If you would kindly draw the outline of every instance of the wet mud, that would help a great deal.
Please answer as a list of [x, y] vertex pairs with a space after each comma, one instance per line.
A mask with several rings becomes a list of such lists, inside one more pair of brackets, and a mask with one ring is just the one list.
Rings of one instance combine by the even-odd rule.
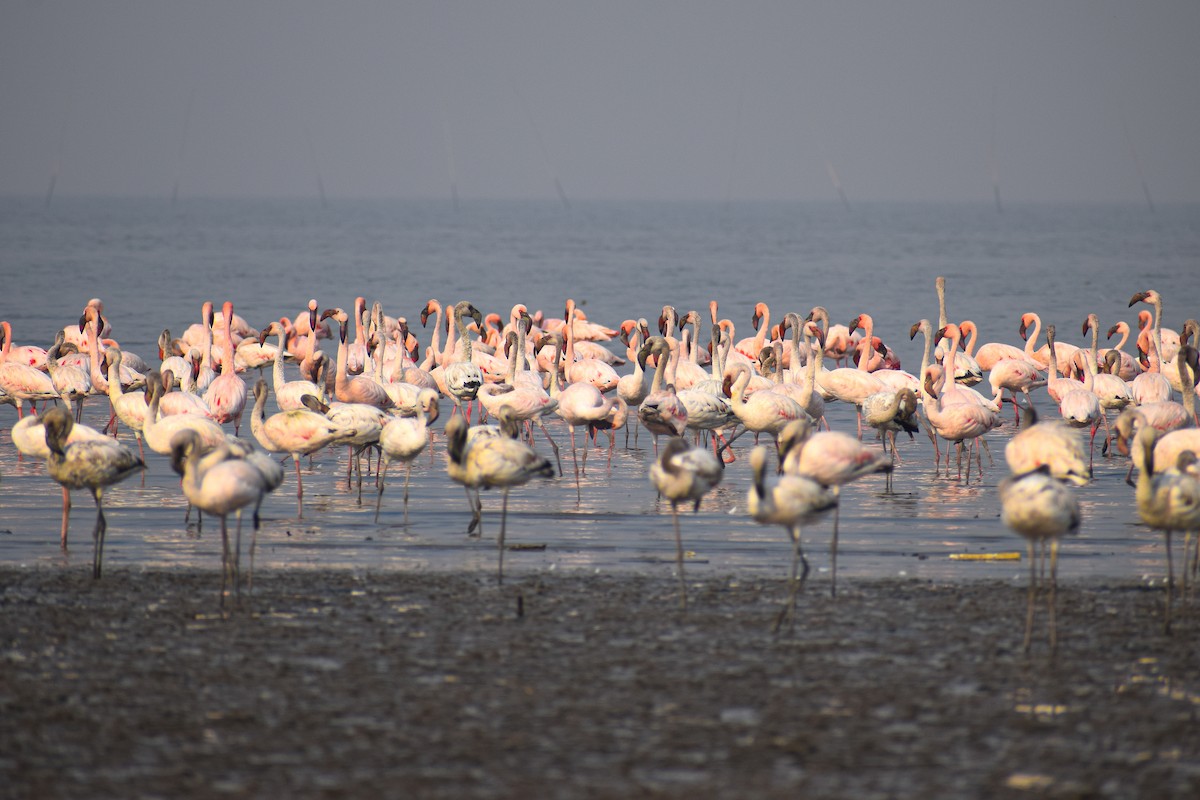
[[1026, 589], [1006, 581], [847, 580], [832, 599], [825, 581], [808, 581], [793, 630], [769, 631], [786, 593], [786, 581], [726, 576], [688, 580], [689, 608], [683, 613], [670, 571], [661, 576], [548, 573], [518, 576], [497, 587], [494, 576], [471, 572], [260, 571], [250, 596], [230, 615], [219, 610], [217, 571], [113, 569], [96, 583], [82, 570], [0, 568], [0, 786], [12, 798], [145, 797], [964, 797], [1200, 797], [1200, 622], [1194, 605], [1163, 634], [1161, 591], [1128, 582], [1084, 582], [1060, 586], [1058, 653], [1050, 654], [1042, 608], [1031, 654], [1021, 651]]

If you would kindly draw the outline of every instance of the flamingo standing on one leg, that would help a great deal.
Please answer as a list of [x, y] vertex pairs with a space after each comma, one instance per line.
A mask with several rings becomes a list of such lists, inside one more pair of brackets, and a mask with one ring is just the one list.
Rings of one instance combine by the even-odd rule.
[[1023, 647], [1025, 653], [1030, 650], [1031, 644], [1038, 575], [1036, 549], [1041, 544], [1042, 574], [1045, 575], [1046, 544], [1050, 546], [1050, 561], [1048, 603], [1049, 619], [1049, 642], [1052, 653], [1056, 650], [1057, 642], [1055, 614], [1057, 561], [1060, 537], [1078, 532], [1081, 518], [1078, 500], [1070, 488], [1049, 475], [1049, 466], [1043, 466], [1037, 470], [1020, 475], [1012, 475], [1001, 481], [998, 488], [1002, 505], [1002, 518], [1005, 524], [1027, 540], [1030, 571], [1025, 633]]
[[692, 446], [680, 437], [672, 437], [662, 450], [659, 458], [650, 466], [649, 479], [659, 493], [670, 501], [674, 526], [681, 610], [687, 610], [687, 594], [684, 573], [684, 562], [678, 515], [678, 504], [685, 501], [693, 502], [696, 511], [704, 495], [720, 482], [723, 476], [724, 468], [719, 459], [705, 449]]

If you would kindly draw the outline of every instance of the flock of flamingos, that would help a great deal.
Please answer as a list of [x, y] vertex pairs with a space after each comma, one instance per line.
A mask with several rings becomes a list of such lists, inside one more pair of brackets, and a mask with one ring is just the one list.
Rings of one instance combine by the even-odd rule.
[[[103, 490], [146, 468], [145, 447], [169, 458], [191, 507], [220, 519], [223, 547], [223, 604], [229, 580], [240, 591], [240, 542], [231, 546], [226, 519], [252, 509], [256, 531], [259, 505], [287, 477], [279, 458], [293, 460], [298, 513], [304, 515], [302, 459], [334, 446], [349, 446], [349, 481], [357, 470], [360, 503], [364, 456], [378, 451], [376, 518], [389, 464], [405, 463], [404, 512], [407, 517], [411, 463], [431, 445], [442, 398], [454, 404], [444, 428], [447, 474], [466, 489], [471, 515], [468, 533], [482, 533], [481, 489], [502, 491], [497, 570], [502, 582], [509, 490], [537, 478], [564, 474], [560, 447], [546, 421], [568, 429], [577, 496], [581, 466], [606, 434], [609, 460], [620, 429], [653, 436], [655, 453], [648, 479], [672, 507], [681, 607], [688, 605], [678, 506], [695, 507], [720, 482], [741, 435], [754, 434], [747, 510], [758, 523], [783, 525], [793, 542], [789, 596], [775, 623], [794, 622], [797, 592], [809, 570], [799, 526], [832, 511], [831, 590], [836, 592], [838, 488], [869, 473], [890, 473], [902, 460], [896, 435], [927, 434], [949, 473], [952, 450], [968, 477], [989, 432], [1011, 413], [1019, 432], [1004, 447], [1010, 474], [999, 486], [1004, 522], [1028, 541], [1030, 579], [1024, 647], [1030, 647], [1038, 583], [1048, 583], [1049, 643], [1055, 647], [1054, 594], [1058, 540], [1081, 524], [1076, 488], [1087, 486], [1097, 445], [1132, 457], [1129, 475], [1142, 521], [1165, 534], [1167, 570], [1164, 628], [1170, 631], [1173, 579], [1171, 534], [1184, 532], [1183, 595], [1200, 559], [1192, 534], [1200, 530], [1200, 437], [1196, 407], [1200, 323], [1188, 319], [1180, 333], [1162, 326], [1162, 298], [1155, 290], [1136, 292], [1137, 334], [1123, 321], [1106, 332], [1104, 349], [1095, 314], [1081, 324], [1091, 348], [1056, 341], [1056, 329], [1029, 312], [1020, 318], [1021, 343], [977, 343], [974, 325], [945, 318], [945, 280], [937, 278], [940, 319], [912, 324], [909, 338], [924, 335], [923, 360], [915, 374], [904, 371], [866, 313], [836, 325], [823, 308], [785, 315], [774, 327], [765, 302], [753, 309], [754, 336], [737, 340], [712, 301], [708, 317], [664, 306], [657, 321], [625, 320], [617, 330], [592, 322], [568, 299], [563, 318], [545, 318], [515, 304], [506, 320], [463, 301], [447, 308], [431, 299], [420, 312], [421, 329], [357, 298], [351, 312], [317, 305], [254, 330], [227, 303], [203, 305], [201, 320], [175, 337], [163, 330], [155, 363], [120, 348], [100, 301], [93, 298], [47, 349], [15, 343], [10, 322], [1, 322], [0, 401], [17, 406], [10, 438], [23, 457], [42, 459], [63, 493], [61, 544], [66, 548], [71, 489], [88, 489], [96, 502], [93, 573], [100, 578], [106, 525]], [[94, 395], [106, 395], [112, 412], [103, 431], [81, 424], [82, 405]], [[827, 403], [854, 405], [857, 431], [832, 431], [824, 416]], [[1034, 393], [1045, 390], [1058, 413], [1036, 417]], [[330, 359], [317, 340], [337, 336], [336, 358]], [[134, 433], [136, 448], [116, 440], [121, 427]], [[247, 411], [252, 438], [240, 438]], [[432, 331], [423, 351], [416, 333]], [[604, 342], [620, 338], [621, 356]]]

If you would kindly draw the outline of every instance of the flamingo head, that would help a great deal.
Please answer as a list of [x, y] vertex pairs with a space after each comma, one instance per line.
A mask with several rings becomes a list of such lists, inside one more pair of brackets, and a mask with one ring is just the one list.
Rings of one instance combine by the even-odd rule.
[[1121, 332], [1121, 325], [1125, 323], [1117, 323], [1110, 327], [1110, 329], [1108, 330], [1106, 338], [1110, 340], [1118, 333]]
[[1128, 306], [1131, 307], [1140, 302], [1144, 302], [1152, 304], [1160, 299], [1156, 291], [1150, 290], [1136, 293], [1130, 298]]
[[865, 328], [863, 321], [863, 315], [860, 314], [851, 321], [849, 325], [849, 332], [852, 333], [859, 329], [861, 327]]
[[824, 330], [819, 326], [812, 322], [807, 322], [805, 325], [805, 330], [815, 338], [823, 350], [826, 340], [826, 336]]
[[1097, 320], [1096, 314], [1089, 314], [1082, 324], [1081, 334], [1085, 335], [1092, 329], [1094, 324]]
[[440, 309], [435, 299], [430, 299], [422, 309], [420, 313], [421, 324], [424, 328], [427, 324], [428, 318], [436, 314]]
[[266, 380], [261, 378], [254, 384], [253, 392], [256, 402], [265, 398], [268, 392], [268, 386]]
[[628, 319], [622, 322], [619, 329], [619, 338], [627, 347], [630, 346], [630, 336], [638, 328], [638, 324], [636, 320]]
[[727, 374], [722, 381], [722, 393], [728, 398], [732, 398], [732, 393], [733, 377]]
[[756, 303], [752, 317], [752, 324], [755, 331], [757, 331], [762, 320], [768, 316], [769, 312], [767, 305], [762, 302]]
[[665, 336], [667, 332], [669, 323], [678, 318], [677, 310], [670, 306], [663, 306], [662, 310], [658, 319], [658, 329], [660, 334]]
[[1033, 323], [1033, 315], [1027, 313], [1022, 316], [1019, 328], [1019, 334], [1023, 341], [1027, 341], [1029, 328]]
[[921, 330], [923, 321], [912, 324], [910, 328], [910, 341], [914, 339], [918, 332]]
[[940, 369], [934, 367], [927, 369], [924, 381], [924, 389], [927, 394], [934, 399], [938, 399], [938, 395], [935, 387], [936, 379], [935, 374], [940, 377]]
[[710, 300], [709, 304], [709, 308], [711, 319], [714, 324], [718, 321], [718, 304], [716, 300]]

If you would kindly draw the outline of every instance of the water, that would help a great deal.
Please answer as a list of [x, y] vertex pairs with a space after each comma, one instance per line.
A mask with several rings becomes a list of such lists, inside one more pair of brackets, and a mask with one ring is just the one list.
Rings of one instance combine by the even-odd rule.
[[[1088, 312], [1098, 313], [1103, 331], [1118, 320], [1137, 321], [1127, 299], [1137, 291], [1155, 288], [1166, 297], [1165, 324], [1176, 329], [1200, 312], [1200, 206], [1162, 207], [1153, 216], [1140, 206], [1013, 206], [998, 215], [990, 205], [864, 204], [849, 212], [834, 204], [577, 203], [570, 214], [550, 203], [474, 201], [456, 213], [443, 202], [339, 201], [324, 209], [310, 201], [202, 200], [57, 199], [49, 210], [35, 199], [0, 198], [0, 272], [7, 280], [0, 315], [12, 323], [16, 342], [49, 345], [55, 329], [76, 320], [87, 299], [99, 296], [122, 346], [149, 358], [164, 326], [178, 333], [198, 319], [202, 301], [232, 299], [238, 312], [256, 326], [298, 313], [312, 296], [324, 307], [350, 307], [359, 293], [419, 328], [418, 312], [430, 296], [449, 303], [463, 298], [504, 316], [516, 301], [557, 316], [572, 296], [592, 319], [612, 326], [629, 317], [657, 318], [663, 303], [703, 310], [714, 297], [746, 337], [755, 301], [769, 301], [774, 319], [821, 304], [843, 325], [860, 312], [873, 314], [877, 331], [915, 372], [921, 354], [906, 332], [922, 316], [936, 321], [935, 275], [947, 276], [949, 317], [976, 321], [983, 341], [1017, 342], [1019, 316], [1029, 310], [1058, 325], [1060, 340], [1084, 344], [1077, 332]], [[463, 491], [447, 481], [440, 439], [433, 462], [424, 456], [414, 469], [408, 525], [401, 524], [401, 470], [393, 468], [379, 525], [374, 522], [370, 484], [361, 507], [345, 480], [346, 454], [325, 451], [305, 475], [305, 514], [297, 519], [292, 476], [264, 505], [258, 564], [281, 568], [494, 569], [499, 494], [485, 494], [485, 538], [465, 537], [468, 514]], [[839, 570], [842, 576], [1021, 577], [1026, 564], [951, 561], [949, 553], [1022, 551], [1024, 542], [1001, 526], [995, 484], [1005, 475], [1002, 453], [1011, 425], [988, 436], [997, 465], [963, 480], [934, 472], [932, 447], [923, 436], [901, 446], [904, 459], [888, 491], [882, 478], [864, 480], [844, 492]], [[506, 569], [672, 570], [673, 550], [669, 506], [657, 501], [646, 479], [651, 437], [628, 451], [621, 433], [610, 470], [595, 450], [577, 504], [566, 431], [557, 422], [550, 426], [564, 449], [567, 477], [513, 491], [508, 541], [546, 548], [508, 554]], [[216, 524], [184, 526], [184, 500], [165, 458], [149, 453], [145, 485], [134, 478], [108, 492], [108, 565], [215, 566], [219, 558]], [[16, 413], [0, 409], [0, 563], [88, 564], [93, 508], [87, 494], [77, 493], [69, 555], [58, 551], [59, 493], [39, 463], [19, 462], [6, 432]], [[1097, 455], [1095, 481], [1080, 492], [1085, 521], [1081, 535], [1064, 546], [1062, 574], [1132, 578], [1162, 574], [1162, 537], [1139, 526], [1122, 459]], [[749, 469], [743, 456], [728, 471], [724, 482], [682, 526], [691, 572], [783, 574], [790, 552], [783, 529], [757, 526], [744, 515]], [[805, 542], [816, 569], [828, 569], [829, 521], [806, 527]], [[832, 406], [828, 416], [835, 429], [853, 431], [854, 411]], [[87, 406], [87, 422], [102, 425], [102, 401]], [[1044, 389], [1034, 395], [1043, 413], [1055, 413]]]

